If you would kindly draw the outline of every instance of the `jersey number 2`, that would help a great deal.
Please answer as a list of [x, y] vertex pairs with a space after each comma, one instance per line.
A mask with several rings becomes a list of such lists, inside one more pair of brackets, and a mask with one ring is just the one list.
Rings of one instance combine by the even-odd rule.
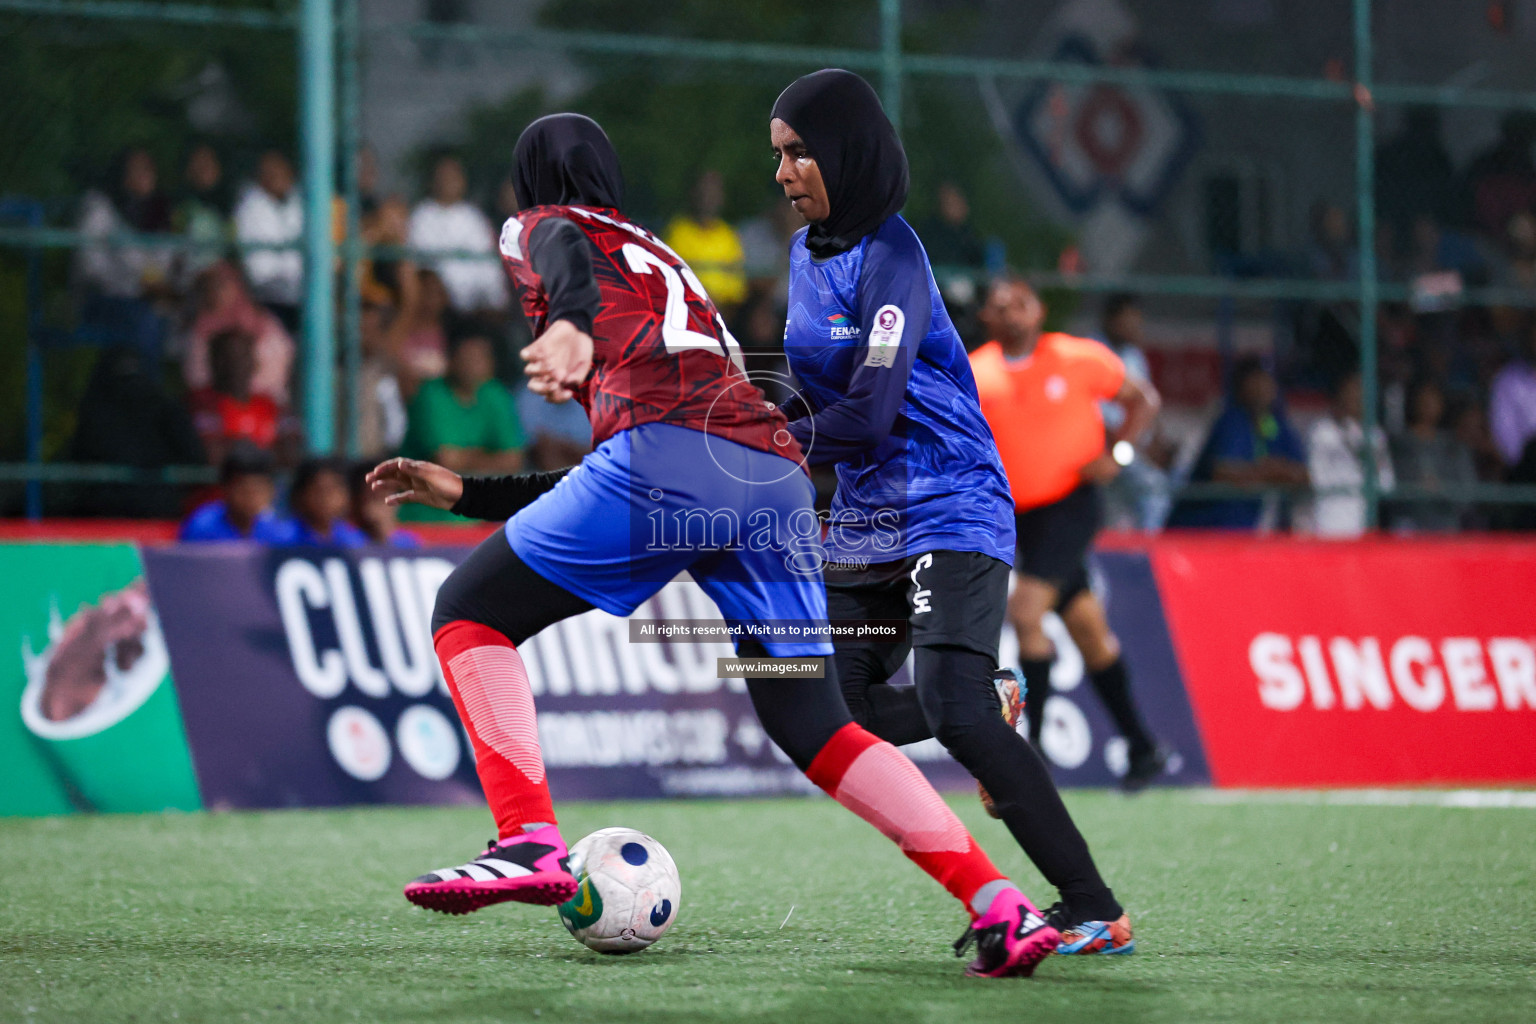
[[655, 268], [662, 276], [667, 288], [667, 297], [662, 330], [664, 344], [669, 354], [698, 349], [721, 351], [739, 371], [744, 371], [744, 361], [740, 347], [717, 313], [718, 338], [689, 329], [684, 280], [687, 288], [703, 301], [708, 302], [708, 296], [694, 273], [685, 266], [681, 274], [655, 254], [635, 243], [626, 243], [621, 249], [631, 270], [637, 273], [648, 274]]

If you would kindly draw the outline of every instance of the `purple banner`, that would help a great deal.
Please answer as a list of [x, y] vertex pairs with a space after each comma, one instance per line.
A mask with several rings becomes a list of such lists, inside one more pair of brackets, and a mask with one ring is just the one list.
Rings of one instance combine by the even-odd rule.
[[[429, 619], [437, 589], [466, 550], [437, 548], [419, 552], [248, 549], [237, 545], [147, 548], [142, 555], [162, 625], [202, 799], [207, 807], [323, 806], [362, 803], [479, 803], [482, 799], [470, 750], [431, 647]], [[716, 659], [734, 653], [726, 642], [696, 640], [631, 643], [629, 621], [596, 610], [550, 627], [521, 648], [539, 712], [539, 734], [556, 800], [782, 794], [813, 788], [763, 734], [740, 679], [718, 679]], [[1146, 557], [1138, 552], [1100, 555], [1096, 580], [1124, 646], [1138, 696], [1154, 731], [1182, 755], [1176, 782], [1207, 782], [1208, 774]], [[1049, 627], [1060, 651], [1043, 744], [1059, 780], [1066, 785], [1111, 785], [1123, 769], [1124, 753], [1059, 621]], [[667, 586], [629, 618], [655, 620], [718, 620], [718, 610], [696, 585], [682, 579]], [[940, 787], [969, 786], [969, 777], [934, 740], [905, 749]], [[1016, 664], [1011, 630], [1004, 630], [1003, 664]]]
[[428, 635], [428, 616], [437, 589], [461, 554], [436, 550], [408, 558], [221, 546], [146, 548], [143, 555], [152, 592], [163, 603], [162, 620], [172, 664], [187, 673], [177, 681], [189, 745], [206, 807], [316, 806], [378, 802], [455, 803], [482, 801], [467, 743], [440, 678]]
[[[471, 754], [431, 649], [429, 619], [437, 588], [466, 550], [439, 549], [409, 554], [200, 546], [147, 549], [143, 559], [162, 620], [203, 800], [208, 807], [280, 807], [384, 802], [456, 803], [482, 800]], [[724, 642], [630, 643], [628, 621], [595, 610], [551, 627], [521, 647], [538, 707], [540, 738], [556, 800], [775, 794], [813, 789], [761, 731], [741, 680], [716, 678], [716, 658], [734, 653]], [[632, 619], [719, 619], [715, 605], [690, 581], [670, 584], [633, 614]], [[932, 742], [911, 751], [941, 784], [969, 781], [963, 770]]]

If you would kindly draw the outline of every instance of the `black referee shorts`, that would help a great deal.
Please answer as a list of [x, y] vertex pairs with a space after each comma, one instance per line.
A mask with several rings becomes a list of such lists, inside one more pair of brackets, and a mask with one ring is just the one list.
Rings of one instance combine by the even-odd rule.
[[[907, 642], [868, 645], [879, 655], [887, 677], [897, 672], [912, 647], [958, 647], [996, 659], [1007, 597], [1008, 565], [981, 553], [940, 550], [860, 568], [831, 562], [824, 569], [830, 620], [906, 620], [909, 624]], [[851, 645], [837, 644], [840, 652]]]
[[1089, 586], [1088, 557], [1095, 537], [1101, 526], [1101, 511], [1099, 490], [1094, 484], [1084, 484], [1059, 500], [1016, 513], [1016, 555], [1014, 572], [1041, 580], [1057, 590], [1059, 596], [1054, 610], [1060, 611]]

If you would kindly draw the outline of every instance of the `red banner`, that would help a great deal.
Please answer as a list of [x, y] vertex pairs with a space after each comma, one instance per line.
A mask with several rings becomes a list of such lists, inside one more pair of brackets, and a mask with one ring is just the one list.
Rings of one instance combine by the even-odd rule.
[[1536, 544], [1493, 540], [1319, 542], [1231, 538], [1166, 539], [1153, 546], [1153, 562], [1170, 627], [1215, 781], [1221, 786], [1334, 786], [1536, 782]]

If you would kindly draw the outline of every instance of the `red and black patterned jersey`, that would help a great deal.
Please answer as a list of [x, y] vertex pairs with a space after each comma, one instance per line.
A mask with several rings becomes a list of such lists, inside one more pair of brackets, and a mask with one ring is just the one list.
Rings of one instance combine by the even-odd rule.
[[500, 244], [502, 256], [536, 336], [544, 330], [549, 303], [540, 278], [529, 264], [527, 241], [538, 223], [556, 216], [574, 223], [587, 235], [601, 301], [593, 324], [594, 370], [575, 396], [591, 418], [594, 446], [622, 430], [655, 421], [690, 428], [801, 462], [801, 449], [786, 428], [786, 418], [745, 375], [741, 352], [693, 271], [662, 241], [615, 210], [570, 206], [541, 206], [522, 211], [504, 223]]

